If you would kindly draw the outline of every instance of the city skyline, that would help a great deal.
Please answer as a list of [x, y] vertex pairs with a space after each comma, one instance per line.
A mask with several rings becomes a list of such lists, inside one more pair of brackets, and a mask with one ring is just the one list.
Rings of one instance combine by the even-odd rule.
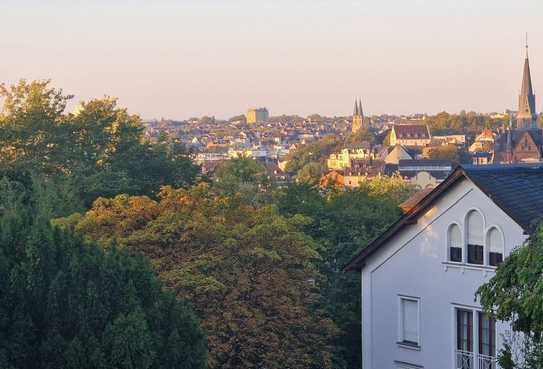
[[9, 0], [0, 17], [0, 29], [11, 36], [0, 41], [4, 54], [1, 81], [10, 84], [20, 79], [52, 79], [54, 85], [75, 96], [74, 102], [107, 95], [118, 97], [120, 104], [145, 119], [161, 118], [186, 119], [193, 116], [212, 115], [222, 119], [245, 113], [249, 107], [266, 106], [272, 115], [297, 114], [350, 115], [353, 97], [360, 96], [368, 114], [402, 114], [471, 111], [490, 112], [516, 109], [524, 58], [524, 33], [529, 32], [533, 84], [536, 97], [543, 80], [540, 64], [543, 59], [543, 29], [537, 26], [536, 15], [543, 7], [535, 1], [484, 0], [474, 4], [468, 1], [388, 0], [371, 5], [358, 1], [341, 1], [330, 4], [320, 1], [300, 1], [293, 5], [283, 1], [259, 5], [246, 1], [233, 1], [226, 4], [214, 0], [177, 2], [163, 0], [149, 4], [136, 0], [130, 10], [119, 3], [95, 2], [91, 4], [59, 0], [45, 4], [32, 0], [32, 9]]

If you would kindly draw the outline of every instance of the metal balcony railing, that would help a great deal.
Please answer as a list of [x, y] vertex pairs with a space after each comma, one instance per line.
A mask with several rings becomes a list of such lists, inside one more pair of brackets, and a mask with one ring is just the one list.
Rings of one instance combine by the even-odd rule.
[[475, 354], [472, 352], [460, 350], [456, 350], [456, 369], [497, 369], [496, 362], [496, 358], [491, 356], [479, 354]]

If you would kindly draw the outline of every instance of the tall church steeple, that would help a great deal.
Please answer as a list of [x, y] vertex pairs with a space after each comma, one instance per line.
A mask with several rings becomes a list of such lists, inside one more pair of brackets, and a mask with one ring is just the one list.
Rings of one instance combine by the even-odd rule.
[[535, 96], [533, 91], [528, 53], [528, 43], [526, 38], [526, 53], [524, 65], [522, 84], [519, 99], [517, 119], [517, 129], [525, 129], [536, 128], [537, 115], [535, 108]]
[[364, 127], [364, 119], [363, 110], [361, 102], [361, 99], [355, 99], [355, 106], [353, 115], [352, 120], [352, 133], [354, 134]]

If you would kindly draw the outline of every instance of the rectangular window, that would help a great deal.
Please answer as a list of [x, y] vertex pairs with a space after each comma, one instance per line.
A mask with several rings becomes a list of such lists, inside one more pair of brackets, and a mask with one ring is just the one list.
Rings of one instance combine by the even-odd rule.
[[485, 314], [481, 312], [478, 312], [479, 326], [479, 353], [486, 356], [495, 357], [495, 321], [491, 319]]
[[400, 297], [400, 343], [416, 346], [420, 346], [419, 317], [419, 299]]
[[489, 264], [492, 266], [498, 266], [503, 260], [503, 255], [500, 253], [494, 252], [490, 252], [489, 255]]
[[457, 309], [457, 350], [465, 352], [473, 352], [473, 343], [472, 339], [473, 335], [473, 315], [471, 311], [461, 309]]
[[450, 261], [455, 262], [462, 262], [462, 248], [458, 247], [450, 247]]
[[484, 247], [481, 245], [468, 244], [468, 263], [473, 264], [478, 264], [482, 265], [483, 263]]

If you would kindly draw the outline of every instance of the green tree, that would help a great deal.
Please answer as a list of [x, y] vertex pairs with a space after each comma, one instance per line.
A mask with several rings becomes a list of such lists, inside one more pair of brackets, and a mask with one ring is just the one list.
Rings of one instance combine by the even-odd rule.
[[[484, 309], [496, 319], [503, 321], [511, 322], [513, 330], [522, 334], [518, 340], [508, 343], [500, 354], [500, 361], [506, 369], [518, 368], [516, 369], [540, 368], [543, 361], [543, 292], [541, 278], [543, 271], [543, 228], [539, 227], [530, 237], [527, 244], [514, 250], [497, 268], [495, 276], [491, 278], [489, 282], [480, 287], [477, 294]], [[524, 356], [520, 361], [516, 361], [515, 355], [512, 355], [512, 351], [523, 352]]]
[[411, 190], [399, 176], [373, 178], [362, 182], [360, 188], [353, 190], [335, 190], [322, 197], [317, 189], [307, 184], [292, 184], [278, 195], [278, 208], [283, 215], [290, 217], [301, 215], [308, 217], [311, 221], [300, 224], [300, 229], [317, 241], [321, 258], [317, 264], [323, 277], [319, 282], [321, 295], [320, 306], [327, 311], [341, 332], [335, 336], [333, 361], [335, 368], [353, 368], [361, 366], [360, 279], [358, 275], [343, 272], [342, 268], [357, 252], [383, 231], [401, 215], [398, 204], [411, 194]]
[[325, 173], [325, 165], [318, 162], [311, 162], [303, 166], [298, 172], [296, 176], [296, 182], [301, 183], [306, 183], [313, 186], [318, 185], [321, 178]]
[[[144, 258], [131, 257], [114, 246], [105, 250], [76, 236], [71, 232], [52, 227], [47, 218], [48, 211], [39, 207], [40, 202], [26, 202], [27, 198], [17, 190], [17, 184], [4, 179], [0, 183], [0, 196], [3, 205], [0, 217], [0, 319], [0, 368], [16, 369], [76, 368], [80, 369], [139, 368], [154, 369], [177, 368], [204, 368], [206, 360], [205, 338], [191, 309], [164, 291]], [[178, 345], [172, 347], [170, 337], [175, 334]]]
[[[10, 177], [28, 177], [37, 176], [62, 190], [78, 195], [83, 206], [90, 206], [97, 196], [113, 196], [121, 193], [154, 195], [162, 185], [186, 186], [193, 183], [200, 169], [190, 161], [190, 154], [176, 145], [165, 143], [151, 144], [145, 137], [140, 118], [117, 106], [117, 99], [109, 98], [97, 99], [82, 103], [74, 113], [65, 113], [66, 105], [71, 98], [60, 90], [51, 87], [49, 81], [39, 81], [27, 82], [23, 80], [16, 85], [9, 87], [0, 84], [0, 96], [4, 102], [0, 120], [0, 174]], [[80, 203], [71, 211], [77, 211]], [[61, 215], [67, 214], [60, 210]]]
[[[203, 319], [202, 323], [207, 332], [210, 351], [210, 366], [214, 368], [331, 368], [331, 342], [336, 330], [334, 325], [318, 307], [319, 297], [317, 286], [321, 277], [313, 263], [319, 258], [315, 242], [298, 229], [308, 220], [301, 215], [283, 218], [272, 206], [257, 206], [245, 201], [240, 194], [217, 194], [204, 183], [189, 191], [164, 187], [158, 202], [146, 197], [117, 196], [113, 199], [99, 199], [82, 218], [73, 219], [75, 228], [81, 233], [107, 246], [114, 240], [131, 253], [142, 254], [149, 258], [165, 284], [180, 297], [191, 301]], [[172, 336], [171, 341], [176, 342], [178, 337]]]
[[296, 175], [305, 165], [314, 162], [319, 162], [324, 164], [329, 155], [339, 149], [342, 144], [341, 140], [334, 136], [328, 136], [322, 139], [299, 147], [298, 149], [290, 151], [286, 159], [287, 163], [286, 171], [292, 175]]
[[447, 144], [449, 145], [444, 145], [433, 147], [429, 150], [428, 157], [430, 159], [445, 160], [449, 160], [458, 163], [471, 163], [471, 158], [468, 152], [462, 149], [457, 146], [452, 144]]

